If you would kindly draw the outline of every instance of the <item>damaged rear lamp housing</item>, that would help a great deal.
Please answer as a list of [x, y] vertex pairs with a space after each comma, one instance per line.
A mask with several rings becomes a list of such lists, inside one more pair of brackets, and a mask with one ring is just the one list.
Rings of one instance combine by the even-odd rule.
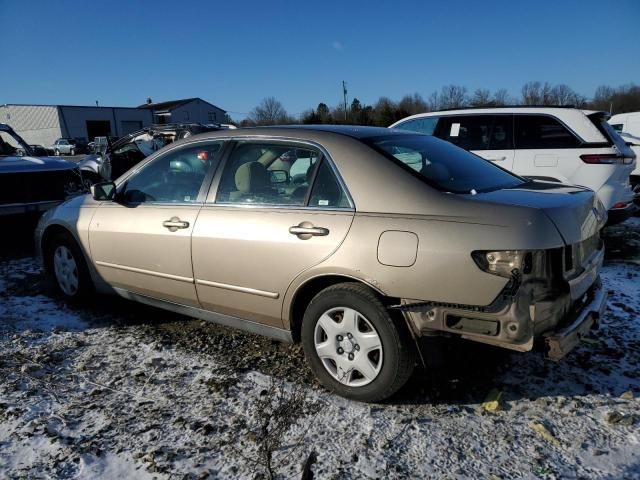
[[530, 251], [522, 250], [505, 250], [503, 251], [476, 251], [472, 252], [472, 257], [478, 267], [485, 272], [509, 278], [514, 274], [514, 270], [521, 273], [530, 273], [532, 262], [532, 255]]

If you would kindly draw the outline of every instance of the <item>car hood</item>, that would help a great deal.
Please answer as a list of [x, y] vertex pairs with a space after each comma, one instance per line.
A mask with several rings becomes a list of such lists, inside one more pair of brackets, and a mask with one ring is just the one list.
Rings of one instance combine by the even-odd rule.
[[516, 188], [505, 189], [473, 195], [472, 198], [477, 201], [499, 204], [505, 204], [541, 210], [552, 222], [566, 244], [573, 244], [584, 240], [594, 235], [606, 223], [606, 210], [593, 191], [582, 187], [572, 186], [549, 182], [531, 181], [524, 185]]
[[77, 164], [65, 160], [52, 157], [13, 156], [0, 157], [0, 173], [19, 173], [28, 172], [51, 171], [69, 170], [77, 168]]

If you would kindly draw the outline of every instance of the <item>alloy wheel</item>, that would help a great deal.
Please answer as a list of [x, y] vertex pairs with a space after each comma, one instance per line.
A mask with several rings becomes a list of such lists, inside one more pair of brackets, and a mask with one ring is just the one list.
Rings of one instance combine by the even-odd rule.
[[79, 284], [79, 280], [78, 267], [75, 259], [71, 251], [65, 245], [59, 245], [56, 249], [54, 253], [53, 261], [56, 280], [61, 290], [68, 296], [73, 296], [78, 292]]

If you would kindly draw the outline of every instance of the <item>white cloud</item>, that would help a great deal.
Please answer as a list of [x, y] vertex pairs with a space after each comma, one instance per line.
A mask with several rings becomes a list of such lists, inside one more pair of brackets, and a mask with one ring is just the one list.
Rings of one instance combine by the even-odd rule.
[[334, 40], [331, 45], [333, 49], [340, 51], [344, 49], [343, 45], [340, 41], [336, 40]]

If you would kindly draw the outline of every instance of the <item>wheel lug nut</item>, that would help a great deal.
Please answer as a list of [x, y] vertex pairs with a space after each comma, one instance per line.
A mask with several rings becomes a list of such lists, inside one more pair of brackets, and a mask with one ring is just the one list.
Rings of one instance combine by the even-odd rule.
[[343, 340], [343, 336], [341, 335], [337, 335], [337, 341], [341, 341]]
[[339, 354], [343, 354], [344, 352], [343, 348], [339, 347], [337, 350], [338, 355]]
[[351, 333], [347, 333], [347, 336], [350, 340], [352, 338], [352, 334]]
[[354, 347], [355, 350], [358, 351], [360, 350], [360, 348], [358, 344], [357, 343]]
[[354, 359], [354, 355], [353, 353], [349, 353], [348, 358], [349, 360], [353, 360]]

